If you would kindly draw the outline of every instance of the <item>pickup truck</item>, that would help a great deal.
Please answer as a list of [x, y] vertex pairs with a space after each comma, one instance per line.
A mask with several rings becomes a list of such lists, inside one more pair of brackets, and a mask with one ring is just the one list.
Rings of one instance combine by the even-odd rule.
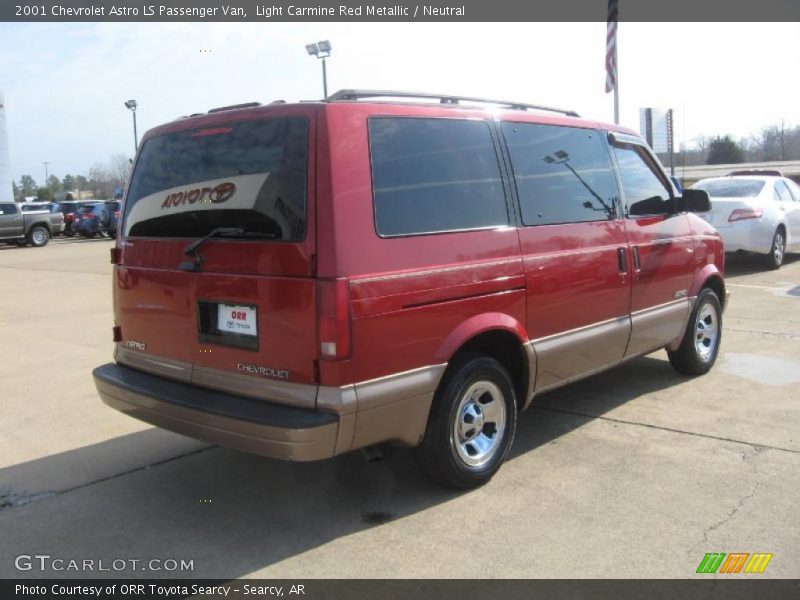
[[64, 228], [64, 216], [60, 212], [52, 213], [46, 209], [31, 211], [23, 211], [20, 204], [14, 203], [0, 203], [0, 241], [14, 242], [22, 246], [29, 244], [39, 247], [46, 245], [52, 236], [62, 233]]

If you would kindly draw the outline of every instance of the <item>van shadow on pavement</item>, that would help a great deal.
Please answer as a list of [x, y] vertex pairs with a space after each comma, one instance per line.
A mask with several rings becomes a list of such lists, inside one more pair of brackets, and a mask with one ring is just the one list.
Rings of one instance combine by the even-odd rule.
[[[81, 577], [81, 572], [16, 572], [12, 558], [19, 553], [42, 552], [56, 556], [126, 558], [192, 558], [196, 569], [190, 573], [123, 572], [87, 575], [232, 578], [242, 576], [318, 547], [337, 539], [444, 504], [464, 493], [446, 490], [427, 481], [418, 469], [411, 449], [387, 448], [382, 462], [367, 462], [357, 453], [315, 463], [287, 463], [212, 446], [156, 465], [136, 469], [23, 505], [0, 510], [0, 530], [4, 531], [0, 562], [0, 577]], [[664, 360], [646, 357], [535, 399], [533, 408], [522, 415], [509, 461], [533, 451], [641, 395], [665, 389], [684, 381]], [[41, 479], [54, 472], [81, 468], [85, 464], [116, 461], [155, 439], [154, 430], [147, 430], [0, 470], [0, 481]], [[496, 493], [490, 485], [472, 493], [484, 498]]]

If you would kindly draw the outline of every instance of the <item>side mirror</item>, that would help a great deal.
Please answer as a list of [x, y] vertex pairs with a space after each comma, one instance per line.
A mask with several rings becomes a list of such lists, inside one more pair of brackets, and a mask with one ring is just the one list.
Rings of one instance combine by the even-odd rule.
[[654, 196], [634, 203], [629, 208], [629, 214], [632, 216], [644, 216], [671, 215], [676, 213], [676, 205], [674, 199], [664, 199], [658, 196]]
[[684, 189], [680, 201], [680, 206], [681, 210], [692, 212], [707, 212], [711, 210], [711, 203], [707, 192], [699, 189]]

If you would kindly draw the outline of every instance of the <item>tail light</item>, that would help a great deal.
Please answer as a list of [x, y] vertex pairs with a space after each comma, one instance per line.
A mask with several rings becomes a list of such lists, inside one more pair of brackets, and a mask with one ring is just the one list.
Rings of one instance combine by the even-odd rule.
[[350, 292], [348, 279], [343, 278], [332, 280], [318, 280], [317, 285], [320, 352], [321, 358], [329, 360], [340, 360], [348, 358], [351, 352]]
[[762, 217], [763, 213], [762, 209], [758, 208], [748, 208], [744, 209], [735, 209], [730, 215], [728, 221], [731, 222], [742, 220], [751, 219], [756, 219]]
[[120, 214], [120, 211], [118, 210], [117, 209], [114, 213], [115, 218], [119, 218]]

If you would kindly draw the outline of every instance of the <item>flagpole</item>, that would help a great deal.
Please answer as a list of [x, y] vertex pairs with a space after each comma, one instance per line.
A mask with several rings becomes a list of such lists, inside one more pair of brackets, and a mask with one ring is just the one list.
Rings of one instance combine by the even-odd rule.
[[618, 0], [608, 0], [608, 8], [605, 63], [606, 69], [606, 93], [614, 91], [614, 120], [615, 124], [619, 124], [619, 104], [618, 81], [618, 69], [617, 58], [618, 54], [617, 43], [618, 17]]
[[617, 21], [615, 34], [614, 55], [615, 76], [614, 89], [614, 121], [616, 125], [619, 125], [619, 77], [618, 54], [618, 44], [619, 46], [618, 37], [619, 39], [618, 32], [619, 26]]

